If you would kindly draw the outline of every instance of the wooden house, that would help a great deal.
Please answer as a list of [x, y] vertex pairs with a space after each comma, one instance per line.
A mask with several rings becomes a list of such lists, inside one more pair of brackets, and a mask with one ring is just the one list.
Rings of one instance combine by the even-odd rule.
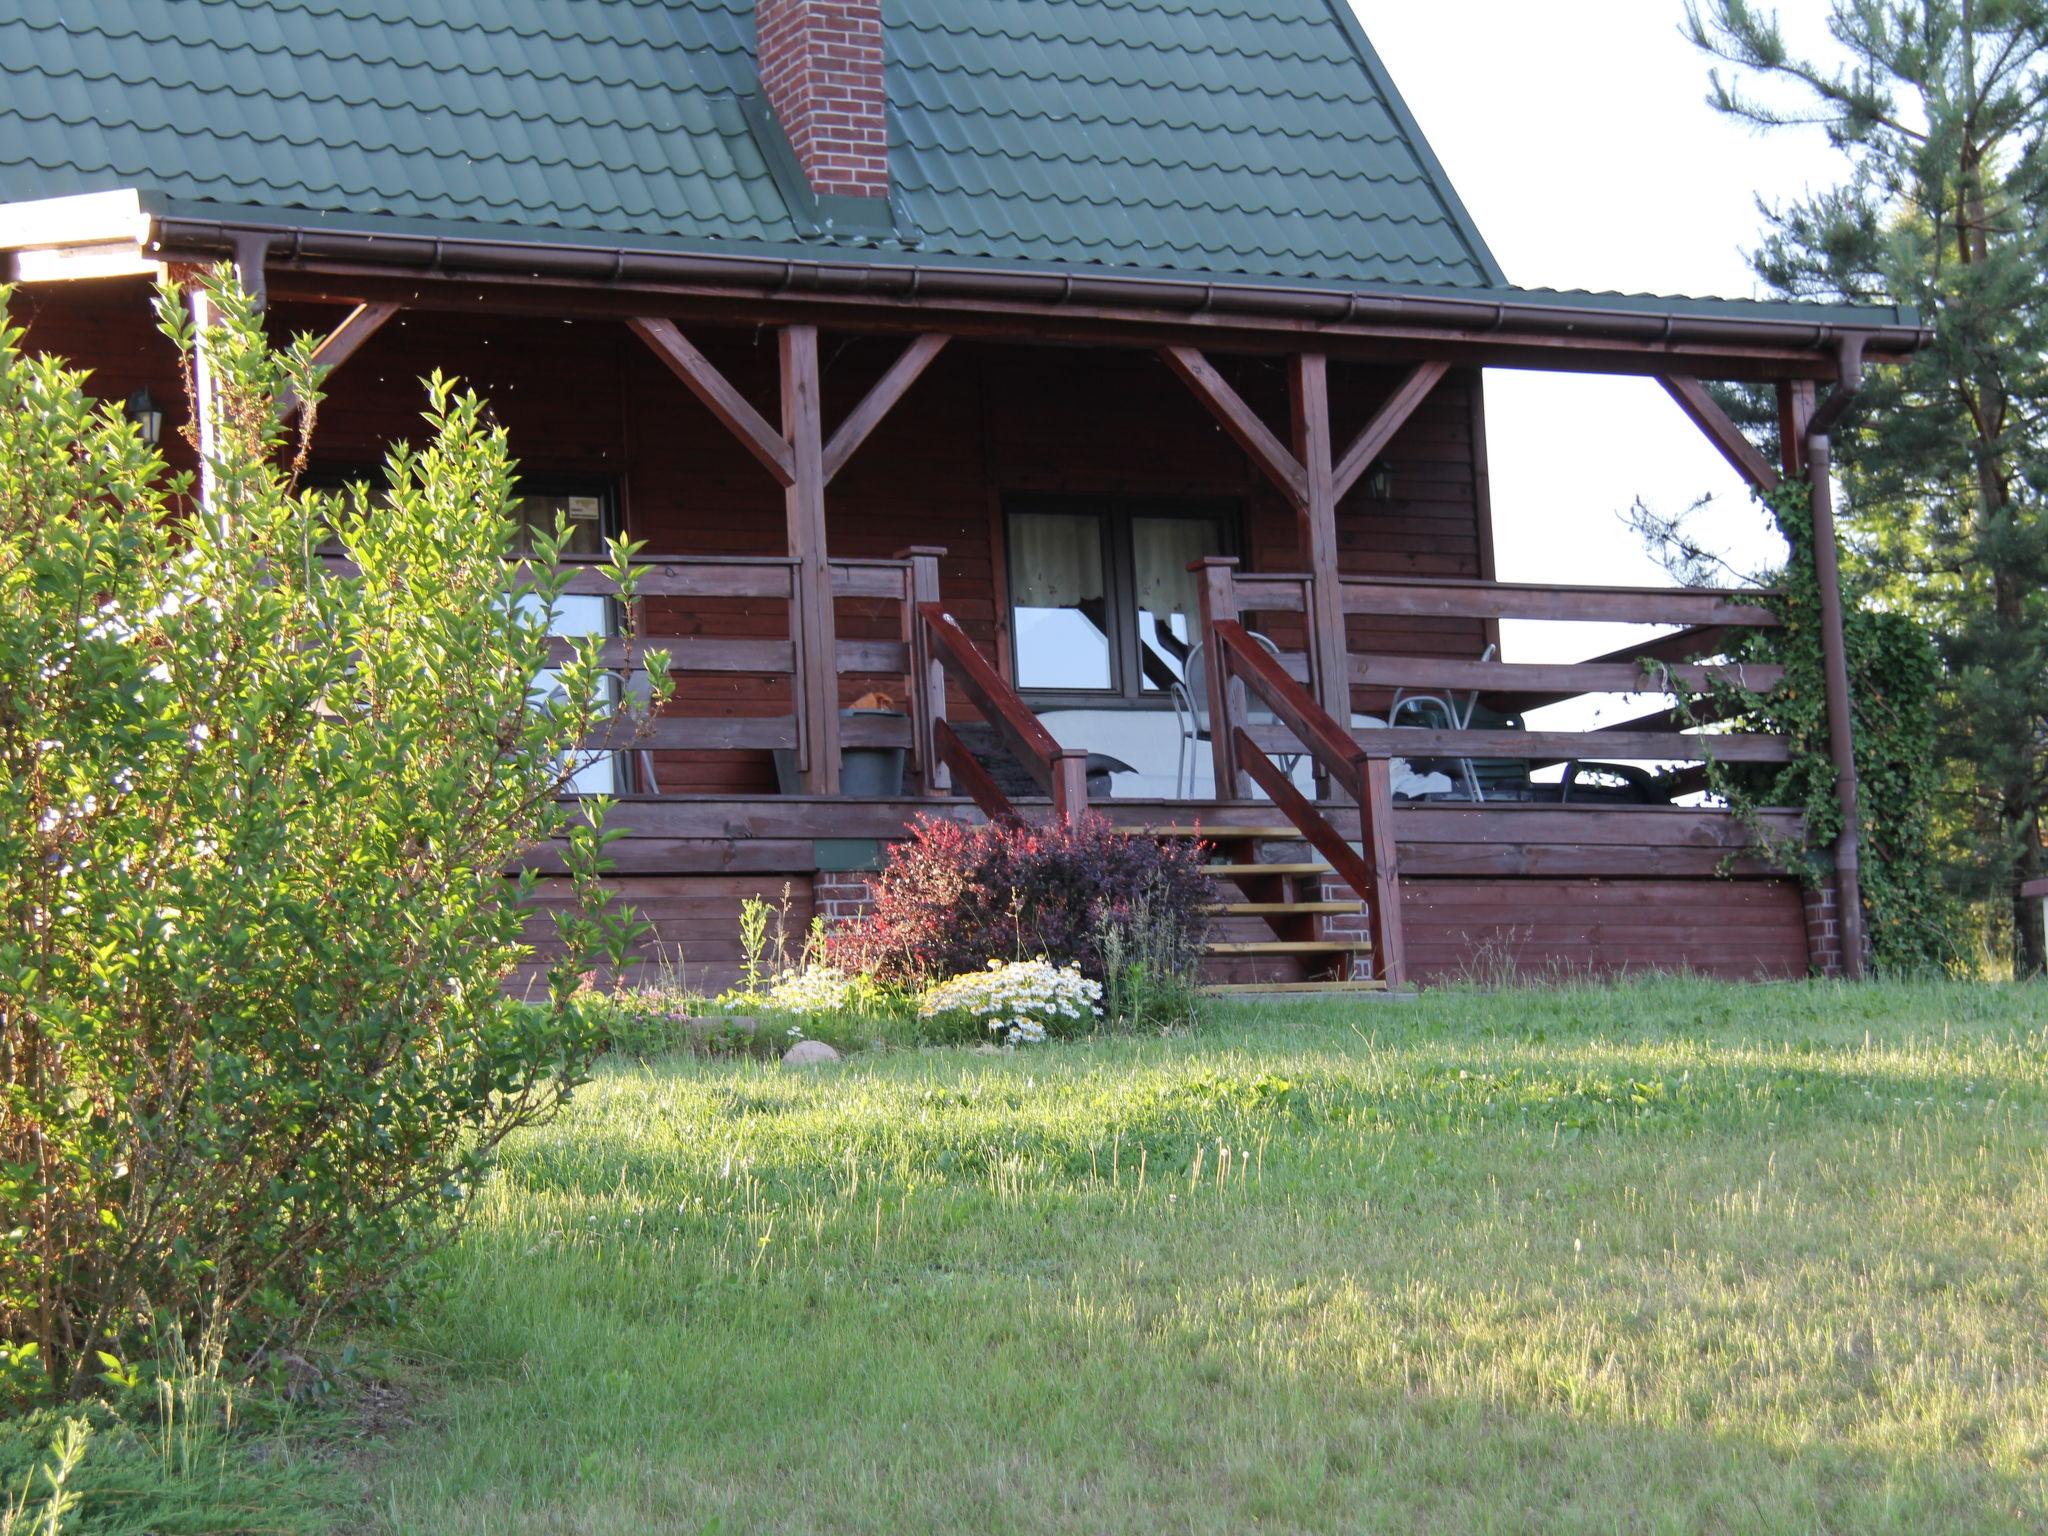
[[[1895, 310], [1520, 290], [1503, 276], [1344, 0], [119, 0], [83, 8], [0, 0], [0, 246], [28, 343], [91, 366], [99, 390], [164, 412], [173, 457], [185, 396], [148, 300], [160, 268], [231, 259], [279, 333], [317, 332], [332, 373], [311, 474], [356, 477], [419, 423], [420, 377], [437, 368], [473, 382], [509, 429], [531, 517], [570, 516], [586, 553], [614, 529], [648, 542], [644, 628], [675, 652], [677, 696], [642, 749], [594, 763], [585, 782], [621, 795], [618, 883], [701, 976], [731, 969], [740, 897], [789, 893], [798, 918], [857, 910], [880, 850], [915, 816], [1104, 814], [1133, 829], [1202, 828], [1227, 883], [1215, 976], [1245, 986], [1410, 982], [1486, 970], [1685, 968], [1742, 977], [1860, 969], [1853, 774], [1832, 883], [1811, 891], [1772, 864], [1737, 817], [1696, 804], [1699, 772], [1644, 777], [1626, 764], [1785, 760], [1781, 739], [1691, 730], [1664, 711], [1595, 733], [1513, 729], [1523, 710], [1585, 693], [1643, 691], [1653, 663], [1698, 682], [1739, 627], [1775, 622], [1754, 593], [1517, 585], [1495, 579], [1482, 369], [1580, 370], [1653, 377], [1753, 485], [1810, 475], [1821, 560], [1832, 575], [1827, 437], [1863, 374], [1928, 342], [1915, 316]], [[1661, 623], [1657, 637], [1572, 667], [1500, 660], [1502, 619]], [[1712, 402], [1708, 380], [1774, 382], [1782, 404], [1784, 463], [1766, 461]], [[1838, 762], [1849, 766], [1839, 612], [1828, 623]], [[577, 577], [581, 624], [615, 617], [595, 573]]]

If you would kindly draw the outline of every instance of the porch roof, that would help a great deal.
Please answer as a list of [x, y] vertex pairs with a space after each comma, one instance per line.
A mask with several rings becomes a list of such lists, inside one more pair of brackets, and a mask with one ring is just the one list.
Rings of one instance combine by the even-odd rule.
[[1355, 293], [1430, 294], [1614, 310], [1880, 327], [1915, 323], [1902, 311], [1526, 293], [1509, 286], [1343, 0], [889, 0], [886, 12], [894, 228], [847, 224], [811, 198], [760, 95], [753, 62], [752, 0], [498, 0], [488, 7], [457, 0], [116, 0], [84, 8], [47, 0], [0, 0], [0, 204], [132, 187], [148, 210], [196, 222], [565, 247], [1171, 279]]

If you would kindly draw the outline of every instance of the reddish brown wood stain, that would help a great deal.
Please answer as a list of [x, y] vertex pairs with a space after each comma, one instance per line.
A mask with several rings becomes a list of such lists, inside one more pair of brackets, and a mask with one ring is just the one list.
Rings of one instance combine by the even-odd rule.
[[[1006, 492], [1233, 497], [1242, 508], [1241, 555], [1247, 571], [1299, 571], [1304, 555], [1293, 511], [1152, 351], [1020, 345], [962, 339], [949, 345], [850, 459], [825, 496], [828, 552], [836, 558], [889, 556], [910, 545], [941, 545], [940, 600], [979, 646], [1008, 666], [1000, 506]], [[420, 435], [424, 375], [452, 374], [487, 397], [527, 475], [603, 477], [615, 486], [628, 531], [656, 554], [781, 556], [786, 550], [783, 490], [623, 324], [409, 311], [390, 321], [333, 378], [318, 417], [314, 461], [343, 468], [372, 465], [392, 441]], [[1425, 980], [1484, 973], [1503, 962], [1523, 972], [1689, 967], [1726, 976], [1803, 975], [1808, 963], [1800, 891], [1783, 879], [1716, 880], [1719, 851], [1699, 846], [1692, 823], [1628, 822], [1626, 833], [1561, 833], [1548, 821], [1539, 837], [1490, 820], [1477, 840], [1436, 812], [1396, 816], [1402, 851], [1409, 972]], [[1339, 559], [1347, 575], [1491, 576], [1478, 376], [1458, 368], [1440, 382], [1387, 448], [1394, 495], [1375, 503], [1361, 483], [1338, 508]], [[876, 836], [848, 817], [822, 830], [815, 815], [744, 836], [706, 826], [622, 846], [619, 887], [656, 925], [655, 949], [681, 952], [695, 982], [728, 980], [738, 964], [736, 909], [742, 896], [790, 897], [797, 933], [809, 920], [815, 836]], [[115, 400], [146, 384], [166, 407], [168, 453], [183, 468], [184, 393], [170, 344], [155, 331], [146, 284], [113, 280], [23, 291], [13, 305], [29, 345], [93, 369], [92, 391]], [[1351, 615], [1346, 624], [1350, 652], [1476, 658], [1490, 635], [1485, 619]], [[729, 598], [649, 602], [649, 628], [662, 634], [788, 639], [787, 601]], [[820, 339], [825, 431], [829, 435], [903, 352], [904, 338], [826, 333]], [[663, 752], [657, 765], [663, 792], [734, 796], [726, 811], [774, 791], [765, 752]], [[689, 338], [772, 421], [778, 412], [775, 332], [690, 326]], [[792, 712], [787, 677], [697, 673], [678, 678], [677, 715], [749, 718]], [[1407, 377], [1408, 368], [1331, 364], [1332, 439], [1347, 444]], [[1258, 415], [1284, 435], [1289, 409], [1285, 358], [1211, 358]], [[841, 640], [899, 638], [898, 605], [882, 598], [841, 598], [835, 607]], [[269, 315], [274, 333], [326, 332], [347, 312], [339, 307], [278, 304]], [[1248, 614], [1247, 622], [1299, 650], [1299, 616]], [[901, 677], [846, 675], [841, 699], [901, 687]], [[1359, 687], [1356, 707], [1384, 707], [1385, 690]]]

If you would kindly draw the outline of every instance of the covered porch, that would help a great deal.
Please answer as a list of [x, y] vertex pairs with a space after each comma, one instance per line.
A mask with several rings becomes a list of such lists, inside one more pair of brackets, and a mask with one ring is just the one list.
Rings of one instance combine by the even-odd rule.
[[[1733, 634], [1777, 621], [1758, 592], [1517, 585], [1494, 571], [1483, 369], [1509, 367], [1652, 376], [1755, 488], [1813, 470], [1818, 547], [1832, 557], [1825, 435], [1870, 358], [1921, 344], [1917, 328], [1586, 309], [1553, 301], [1407, 298], [1383, 307], [1328, 293], [1115, 279], [1049, 285], [909, 274], [794, 287], [792, 273], [619, 257], [602, 272], [494, 269], [495, 250], [188, 228], [166, 220], [161, 255], [228, 243], [281, 333], [317, 332], [331, 375], [308, 473], [331, 480], [362, 475], [410, 428], [412, 381], [437, 367], [474, 383], [513, 436], [530, 521], [571, 518], [579, 560], [624, 535], [651, 569], [633, 618], [642, 643], [671, 652], [677, 697], [640, 735], [595, 741], [585, 788], [619, 796], [618, 884], [656, 924], [655, 947], [710, 980], [731, 969], [739, 897], [788, 893], [793, 923], [857, 910], [867, 871], [916, 814], [1032, 819], [1097, 810], [1131, 829], [1208, 831], [1230, 876], [1217, 977], [1266, 985], [1665, 967], [1781, 977], [1856, 961], [1853, 840], [1835, 851], [1843, 905], [1771, 864], [1750, 824], [1698, 803], [1702, 762], [1783, 763], [1785, 742], [1700, 729], [1660, 698], [1716, 677]], [[29, 342], [79, 356], [147, 308], [139, 283], [52, 284], [33, 290]], [[1503, 622], [1640, 624], [1642, 639], [1568, 665], [1502, 660]], [[1768, 463], [1713, 403], [1702, 378], [1775, 381], [1784, 412], [1784, 462]], [[1520, 729], [1523, 713], [1585, 695], [1648, 695], [1648, 711], [1598, 730]], [[175, 396], [157, 353], [100, 347], [102, 384]], [[594, 568], [575, 575], [571, 629], [615, 633], [619, 607]], [[1770, 841], [1797, 843], [1798, 818], [1775, 813]], [[624, 697], [637, 682], [615, 642]]]

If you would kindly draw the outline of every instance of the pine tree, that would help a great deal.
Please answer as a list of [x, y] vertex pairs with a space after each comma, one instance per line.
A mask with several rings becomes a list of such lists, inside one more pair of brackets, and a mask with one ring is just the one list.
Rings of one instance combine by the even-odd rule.
[[1740, 0], [1686, 0], [1691, 39], [1734, 71], [1714, 69], [1711, 103], [1766, 132], [1821, 125], [1845, 162], [1840, 184], [1764, 212], [1770, 224], [1751, 264], [1768, 289], [1787, 297], [1916, 305], [1937, 334], [1933, 345], [1904, 366], [1872, 377], [1837, 446], [1853, 574], [1878, 602], [1914, 614], [1938, 636], [1944, 660], [1943, 739], [1950, 798], [1941, 813], [1961, 895], [1988, 902], [2011, 934], [2016, 974], [2048, 971], [2040, 926], [2026, 915], [2018, 887], [2044, 871], [2044, 805], [2048, 800], [2048, 295], [2048, 0], [1829, 0], [1835, 58], [1802, 58], [1787, 45], [1776, 16]]

